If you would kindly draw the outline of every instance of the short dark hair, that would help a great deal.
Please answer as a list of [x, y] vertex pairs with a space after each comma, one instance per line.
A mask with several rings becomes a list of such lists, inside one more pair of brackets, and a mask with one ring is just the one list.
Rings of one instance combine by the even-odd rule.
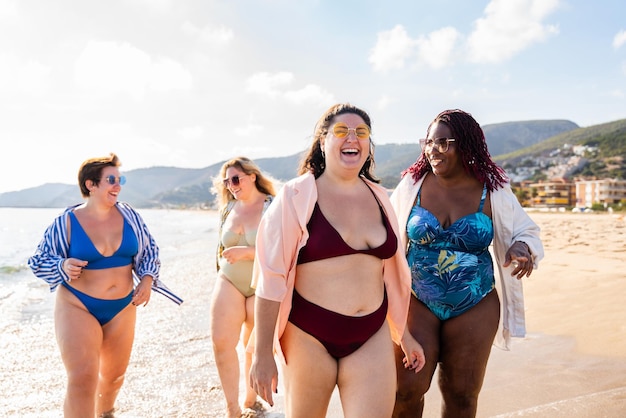
[[89, 197], [90, 192], [86, 185], [86, 180], [91, 180], [95, 185], [99, 184], [103, 169], [108, 166], [115, 167], [121, 166], [121, 162], [115, 153], [110, 153], [109, 156], [91, 158], [83, 162], [80, 167], [78, 173], [78, 182], [83, 198]]

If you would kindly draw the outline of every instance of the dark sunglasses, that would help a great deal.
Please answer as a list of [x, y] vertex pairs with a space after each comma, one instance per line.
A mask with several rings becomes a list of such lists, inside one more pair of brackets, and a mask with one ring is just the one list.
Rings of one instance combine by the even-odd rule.
[[108, 176], [103, 178], [104, 181], [110, 185], [114, 185], [117, 183], [121, 184], [119, 185], [124, 185], [126, 182], [126, 178], [125, 176], [115, 177], [114, 175], [110, 175]]
[[247, 174], [242, 174], [233, 176], [229, 179], [230, 178], [223, 179], [223, 183], [226, 188], [230, 187], [230, 185], [235, 186], [235, 187], [240, 185], [240, 178], [243, 177], [247, 176]]

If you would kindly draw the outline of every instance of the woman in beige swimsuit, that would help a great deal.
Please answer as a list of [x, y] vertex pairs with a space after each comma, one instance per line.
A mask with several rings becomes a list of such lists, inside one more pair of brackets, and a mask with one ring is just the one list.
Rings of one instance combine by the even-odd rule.
[[[239, 361], [236, 349], [241, 337], [243, 347], [247, 346], [254, 324], [253, 312], [254, 302], [254, 290], [251, 286], [253, 259], [254, 260], [256, 232], [262, 215], [275, 194], [273, 183], [269, 177], [263, 174], [253, 161], [244, 157], [237, 157], [224, 163], [215, 181], [213, 190], [217, 196], [220, 212], [219, 242], [216, 257], [218, 275], [213, 293], [211, 309], [211, 334], [215, 359], [227, 404], [227, 417], [241, 417], [242, 409], [239, 403], [239, 390], [240, 374]], [[246, 392], [243, 408], [259, 408], [256, 392], [251, 388], [246, 380]], [[247, 377], [251, 364], [251, 353], [246, 352], [244, 370]]]

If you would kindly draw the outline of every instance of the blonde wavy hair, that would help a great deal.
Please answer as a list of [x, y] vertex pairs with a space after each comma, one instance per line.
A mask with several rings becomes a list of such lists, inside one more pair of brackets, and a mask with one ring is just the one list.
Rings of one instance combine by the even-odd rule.
[[227, 188], [224, 186], [223, 181], [226, 176], [226, 172], [228, 168], [234, 167], [248, 175], [252, 173], [256, 175], [255, 185], [258, 191], [267, 195], [275, 196], [276, 194], [274, 183], [276, 182], [271, 176], [262, 173], [259, 167], [250, 159], [243, 156], [239, 156], [226, 161], [222, 166], [217, 176], [213, 180], [213, 186], [210, 190], [217, 196], [218, 208], [221, 211], [228, 203], [228, 202], [235, 199]]

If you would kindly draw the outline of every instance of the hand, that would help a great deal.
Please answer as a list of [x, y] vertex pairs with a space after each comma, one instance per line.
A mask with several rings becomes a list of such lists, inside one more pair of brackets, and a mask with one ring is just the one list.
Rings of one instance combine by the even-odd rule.
[[87, 265], [87, 261], [80, 260], [75, 258], [68, 258], [63, 261], [62, 267], [66, 274], [69, 276], [70, 280], [74, 280], [79, 279], [82, 272], [83, 267]]
[[[255, 247], [239, 246], [234, 246], [223, 250], [222, 256], [229, 264], [233, 264], [240, 260], [253, 259], [249, 258], [251, 253], [250, 249]], [[252, 250], [252, 258], [254, 253]]]
[[510, 276], [517, 276], [518, 279], [522, 279], [525, 274], [528, 278], [533, 271], [534, 265], [532, 256], [530, 249], [526, 243], [519, 241], [515, 241], [511, 246], [506, 253], [503, 267], [507, 267], [512, 264], [514, 268]]
[[272, 394], [277, 393], [278, 379], [278, 372], [275, 360], [271, 354], [270, 355], [260, 356], [255, 355], [250, 371], [249, 380], [250, 385], [260, 397], [266, 401], [271, 406], [273, 406], [273, 401]]
[[144, 276], [139, 283], [135, 289], [133, 295], [131, 303], [136, 306], [143, 305], [145, 307], [148, 303], [150, 299], [151, 295], [151, 290], [153, 279], [151, 276]]
[[403, 364], [406, 369], [413, 370], [417, 373], [424, 367], [426, 361], [424, 352], [422, 346], [415, 339], [406, 328], [400, 344], [405, 356], [403, 359]]

